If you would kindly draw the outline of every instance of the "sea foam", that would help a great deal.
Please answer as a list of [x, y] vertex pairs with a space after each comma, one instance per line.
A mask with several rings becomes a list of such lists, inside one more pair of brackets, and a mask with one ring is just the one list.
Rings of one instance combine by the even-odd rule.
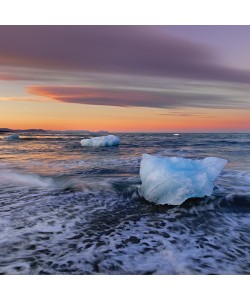
[[50, 188], [54, 187], [54, 183], [52, 179], [48, 177], [42, 177], [36, 174], [28, 174], [18, 173], [8, 170], [0, 170], [0, 180], [1, 184], [7, 185], [18, 186], [27, 186], [41, 188]]

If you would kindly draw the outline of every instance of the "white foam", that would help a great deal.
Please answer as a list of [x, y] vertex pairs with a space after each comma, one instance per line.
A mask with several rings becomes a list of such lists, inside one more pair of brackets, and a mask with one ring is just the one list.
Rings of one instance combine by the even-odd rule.
[[34, 174], [26, 174], [18, 173], [7, 170], [1, 170], [0, 173], [0, 180], [1, 184], [4, 184], [18, 186], [26, 186], [42, 188], [51, 188], [55, 185], [54, 184], [53, 180], [50, 178], [44, 178], [38, 175]]
[[120, 144], [120, 140], [119, 137], [112, 135], [106, 135], [108, 136], [103, 136], [86, 139], [82, 139], [81, 142], [80, 142], [82, 146], [88, 146], [99, 147], [103, 146], [104, 147], [117, 146]]
[[187, 198], [210, 196], [213, 191], [213, 182], [220, 173], [227, 162], [227, 160], [214, 157], [208, 157], [202, 160], [195, 160], [176, 157], [164, 157], [164, 158], [146, 154], [143, 154], [140, 169], [140, 175], [142, 183], [141, 187], [139, 189], [140, 195], [150, 202], [158, 204], [181, 205]]

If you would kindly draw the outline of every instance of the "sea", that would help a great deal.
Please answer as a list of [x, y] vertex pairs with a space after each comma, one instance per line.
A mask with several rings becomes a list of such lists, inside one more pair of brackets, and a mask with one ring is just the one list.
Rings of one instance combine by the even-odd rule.
[[[97, 135], [77, 132], [60, 132], [32, 133], [20, 133], [20, 140], [12, 141], [3, 140], [6, 134], [0, 134], [0, 274], [70, 274], [87, 275], [94, 274], [115, 275], [126, 274], [130, 275], [171, 274], [250, 274], [250, 133], [181, 133], [177, 135], [170, 133], [113, 133], [120, 137], [121, 143], [119, 147], [83, 147], [79, 144], [81, 139]], [[141, 184], [139, 173], [141, 157], [144, 152], [162, 157], [178, 157], [200, 159], [210, 156], [223, 158], [229, 161], [214, 183], [213, 194], [209, 197], [189, 199], [179, 206], [155, 205], [140, 197], [138, 190]]]

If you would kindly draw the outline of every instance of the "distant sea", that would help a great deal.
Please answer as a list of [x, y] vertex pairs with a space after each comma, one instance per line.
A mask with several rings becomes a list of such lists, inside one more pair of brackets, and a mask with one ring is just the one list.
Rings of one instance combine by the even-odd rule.
[[[149, 134], [117, 133], [121, 140], [120, 147], [82, 147], [79, 140], [95, 135], [75, 133], [26, 133], [22, 132], [18, 141], [7, 141], [2, 138], [8, 134], [0, 134], [0, 274], [250, 274], [250, 134], [192, 134], [184, 133], [177, 136], [170, 134]], [[228, 163], [216, 180], [213, 196], [197, 199], [189, 199], [180, 206], [159, 206], [149, 203], [138, 195], [140, 159], [143, 153], [153, 154], [165, 157], [179, 157], [199, 159], [209, 156], [214, 156], [227, 159]]]

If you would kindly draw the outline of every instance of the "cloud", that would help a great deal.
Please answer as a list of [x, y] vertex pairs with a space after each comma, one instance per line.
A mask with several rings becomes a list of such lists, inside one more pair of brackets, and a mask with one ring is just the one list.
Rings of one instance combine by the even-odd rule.
[[181, 112], [171, 112], [167, 113], [162, 113], [157, 115], [166, 116], [170, 116], [174, 117], [172, 116], [179, 117], [198, 117], [207, 118], [211, 118], [215, 117], [211, 115], [207, 115], [206, 113], [197, 113]]
[[59, 78], [60, 80], [60, 74], [54, 72], [50, 72], [42, 70], [35, 70], [28, 68], [22, 68], [4, 67], [6, 68], [1, 68], [0, 79], [0, 81], [28, 81], [35, 81], [39, 82], [44, 81], [42, 82], [54, 81]]
[[96, 72], [106, 74], [114, 74], [118, 73], [148, 76], [157, 76], [177, 78], [185, 78], [203, 80], [214, 80], [246, 83], [250, 83], [250, 71], [239, 70], [221, 65], [218, 61], [219, 57], [210, 49], [200, 44], [183, 39], [178, 39], [167, 34], [167, 26], [44, 26], [0, 26], [0, 38], [1, 42], [0, 53], [0, 64], [6, 66], [14, 66], [45, 69], [50, 70], [73, 70], [89, 72]]
[[[210, 94], [186, 93], [171, 92], [167, 91], [163, 92], [148, 91], [139, 90], [109, 89], [88, 87], [72, 86], [65, 87], [59, 86], [31, 86], [27, 88], [28, 93], [45, 97], [48, 99], [66, 103], [73, 103], [93, 105], [99, 105], [123, 107], [142, 107], [165, 108], [190, 107], [219, 108], [227, 108], [236, 107], [236, 104], [224, 96], [219, 96]], [[240, 105], [237, 102], [237, 107]]]
[[24, 80], [19, 77], [9, 74], [0, 74], [0, 81], [9, 81]]
[[38, 77], [23, 75], [6, 74], [0, 74], [0, 81], [37, 81], [38, 79]]
[[0, 97], [0, 101], [7, 101], [22, 102], [43, 102], [45, 101], [41, 99], [37, 99], [25, 97]]

